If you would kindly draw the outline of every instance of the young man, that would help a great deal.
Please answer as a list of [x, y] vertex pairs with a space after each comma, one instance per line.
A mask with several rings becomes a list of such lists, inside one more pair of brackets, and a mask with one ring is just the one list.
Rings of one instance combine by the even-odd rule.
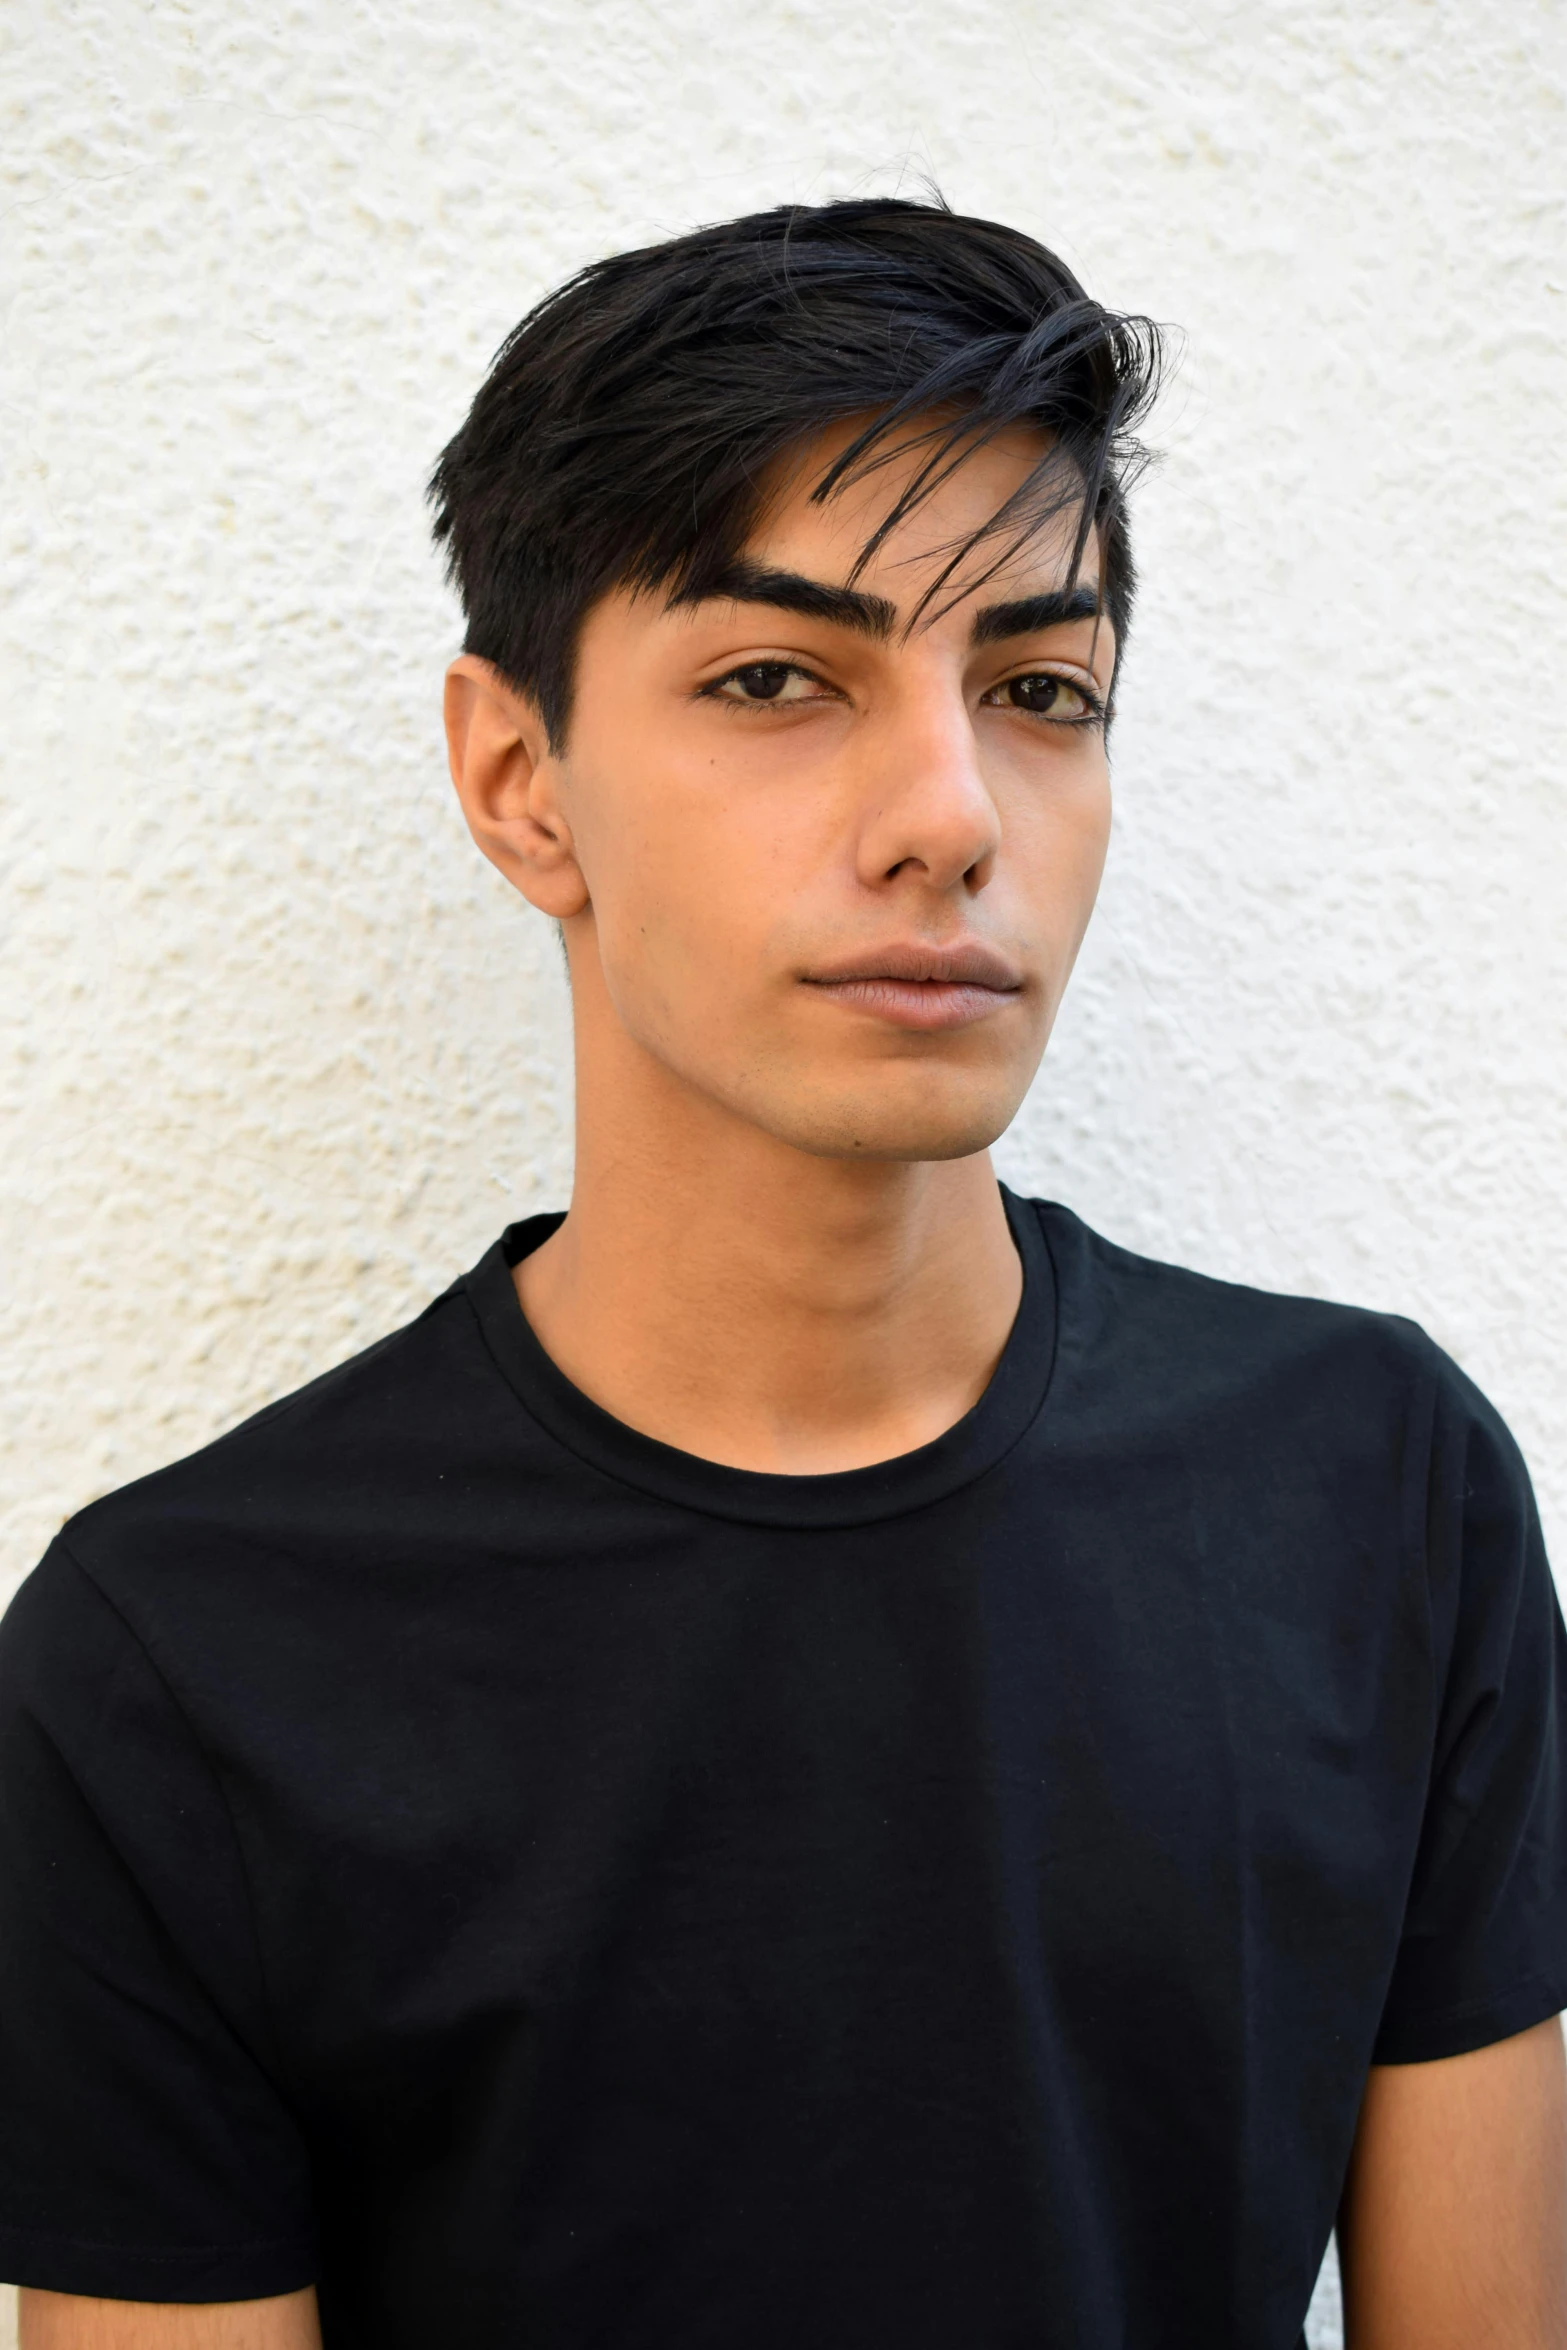
[[1337, 2217], [1354, 2350], [1562, 2350], [1567, 2341], [1567, 1663], [1524, 1469], [1496, 1414], [1412, 1323], [1233, 1287], [1128, 1256], [1061, 1209], [1004, 1194], [986, 1159], [1034, 1074], [1095, 899], [1110, 817], [1104, 732], [1132, 597], [1123, 490], [1157, 342], [1099, 307], [1029, 238], [925, 207], [868, 202], [760, 215], [588, 270], [518, 328], [436, 475], [439, 521], [469, 618], [446, 704], [453, 777], [478, 845], [565, 934], [576, 1027], [578, 1156], [571, 1211], [518, 1225], [410, 1327], [181, 1464], [81, 1513], [22, 1592], [3, 1630], [1, 2268], [23, 2282], [27, 2349], [362, 2350], [1291, 2350]]

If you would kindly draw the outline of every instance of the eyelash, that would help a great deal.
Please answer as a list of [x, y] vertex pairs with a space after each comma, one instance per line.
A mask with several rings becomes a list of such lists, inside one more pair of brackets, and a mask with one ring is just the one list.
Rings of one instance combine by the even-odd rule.
[[[1013, 707], [1017, 715], [1037, 718], [1039, 724], [1070, 728], [1104, 724], [1105, 706], [1098, 694], [1082, 680], [1035, 667], [1002, 680], [988, 691], [997, 693], [1027, 677], [1047, 677], [1072, 689], [1087, 705], [1085, 717], [1065, 720]], [[817, 685], [826, 686], [826, 681], [799, 662], [745, 662], [698, 689], [698, 698], [710, 698], [736, 708], [766, 709], [775, 705], [765, 701], [753, 702], [722, 695], [719, 689], [743, 676], [747, 670], [763, 667], [784, 669], [789, 675], [802, 677]]]

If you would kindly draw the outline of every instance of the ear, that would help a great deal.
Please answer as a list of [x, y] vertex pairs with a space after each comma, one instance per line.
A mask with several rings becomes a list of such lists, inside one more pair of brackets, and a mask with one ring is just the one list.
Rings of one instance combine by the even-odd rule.
[[479, 848], [536, 908], [559, 920], [568, 919], [586, 908], [588, 895], [560, 798], [560, 762], [550, 749], [544, 722], [533, 702], [510, 687], [491, 663], [465, 653], [452, 663], [445, 680], [444, 713], [451, 775], [469, 828]]

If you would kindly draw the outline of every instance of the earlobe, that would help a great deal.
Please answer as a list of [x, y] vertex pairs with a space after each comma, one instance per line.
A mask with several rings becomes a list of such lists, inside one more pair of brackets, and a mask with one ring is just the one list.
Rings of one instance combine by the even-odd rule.
[[560, 767], [536, 704], [510, 686], [491, 663], [465, 653], [451, 664], [445, 680], [444, 717], [451, 775], [468, 826], [479, 848], [531, 903], [558, 920], [583, 911], [589, 900], [560, 796]]

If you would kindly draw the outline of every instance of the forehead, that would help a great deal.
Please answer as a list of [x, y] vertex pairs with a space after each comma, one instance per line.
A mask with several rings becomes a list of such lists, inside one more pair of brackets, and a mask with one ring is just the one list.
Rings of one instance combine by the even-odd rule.
[[[983, 573], [1008, 584], [1059, 580], [1079, 530], [1080, 489], [1076, 474], [1047, 468], [1045, 479], [994, 533], [987, 529], [1039, 472], [1053, 445], [1045, 433], [1027, 425], [1006, 426], [987, 441], [970, 432], [946, 447], [955, 419], [938, 416], [913, 419], [876, 448], [870, 469], [835, 485], [826, 497], [816, 495], [831, 466], [865, 428], [866, 418], [846, 419], [775, 461], [744, 552], [754, 559], [839, 580], [854, 573], [860, 583], [907, 602], [915, 571], [927, 578], [983, 533], [987, 534], [961, 560], [952, 582]], [[1090, 532], [1081, 567], [1086, 576], [1098, 577], [1097, 535]], [[901, 499], [911, 498], [910, 508], [880, 537]]]

